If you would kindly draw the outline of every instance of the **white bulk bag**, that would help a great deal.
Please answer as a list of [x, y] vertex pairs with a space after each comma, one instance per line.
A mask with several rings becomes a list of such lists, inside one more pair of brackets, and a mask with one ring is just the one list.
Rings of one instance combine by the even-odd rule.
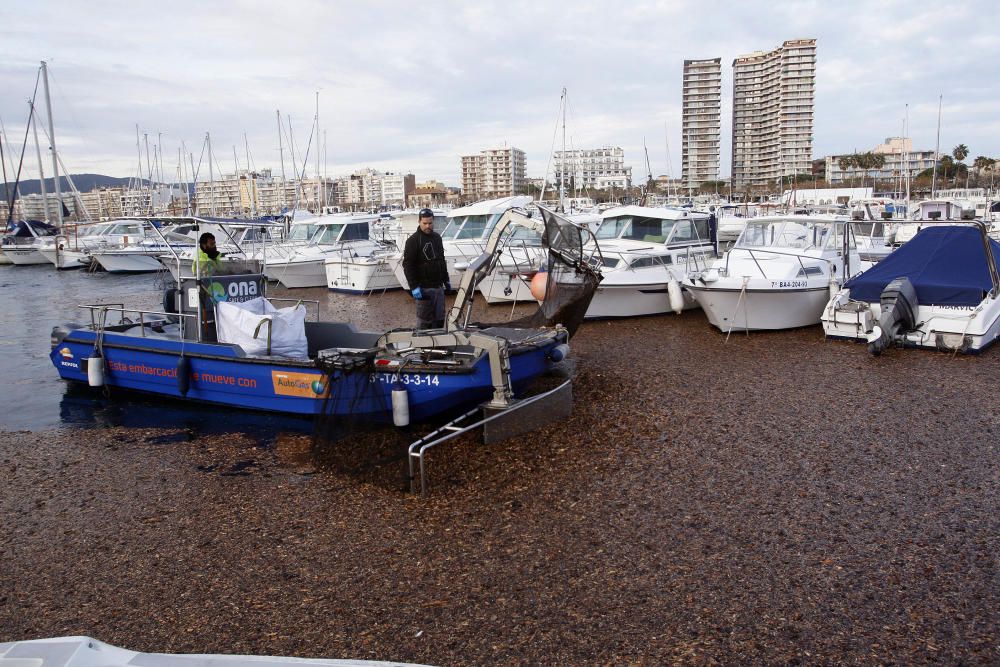
[[[267, 344], [268, 328], [271, 327], [271, 355], [303, 359], [308, 358], [308, 347], [305, 331], [306, 308], [302, 305], [277, 309], [262, 296], [244, 302], [220, 302], [216, 304], [216, 320], [217, 338], [220, 343], [230, 343], [239, 345], [248, 355], [267, 355]], [[253, 333], [263, 320], [270, 320], [270, 324], [261, 325], [256, 340]]]

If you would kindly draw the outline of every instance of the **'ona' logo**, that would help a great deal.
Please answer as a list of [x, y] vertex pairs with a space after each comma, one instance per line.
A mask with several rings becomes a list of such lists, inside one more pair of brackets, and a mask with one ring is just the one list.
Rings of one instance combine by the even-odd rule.
[[225, 285], [219, 282], [212, 282], [210, 290], [212, 297], [215, 302], [231, 301], [243, 301], [259, 296], [259, 291], [257, 281], [233, 281]]

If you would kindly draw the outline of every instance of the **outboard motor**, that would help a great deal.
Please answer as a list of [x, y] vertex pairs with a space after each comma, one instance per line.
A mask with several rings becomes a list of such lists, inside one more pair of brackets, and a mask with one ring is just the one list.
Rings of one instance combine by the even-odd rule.
[[918, 303], [915, 289], [909, 279], [905, 277], [899, 277], [889, 282], [880, 295], [881, 316], [878, 323], [868, 336], [868, 350], [873, 356], [878, 356], [896, 340], [897, 336], [915, 328]]

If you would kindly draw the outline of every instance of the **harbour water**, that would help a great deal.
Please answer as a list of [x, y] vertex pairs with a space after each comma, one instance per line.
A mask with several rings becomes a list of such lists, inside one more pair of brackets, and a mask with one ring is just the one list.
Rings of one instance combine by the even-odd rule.
[[[164, 276], [157, 274], [121, 275], [102, 272], [56, 271], [49, 265], [27, 266], [0, 265], [0, 371], [8, 388], [6, 406], [0, 419], [3, 430], [35, 430], [64, 425], [94, 425], [151, 427], [185, 427], [204, 434], [216, 429], [233, 430], [234, 423], [217, 424], [215, 407], [147, 398], [133, 394], [110, 400], [99, 391], [72, 386], [59, 379], [49, 359], [51, 330], [55, 324], [86, 321], [90, 314], [77, 305], [92, 303], [122, 303], [129, 307], [160, 310]], [[412, 316], [412, 306], [401, 292], [376, 294], [367, 298], [333, 293], [323, 288], [290, 290], [271, 288], [269, 294], [317, 302], [324, 317], [348, 319], [360, 326], [382, 330], [407, 323]], [[306, 420], [245, 411], [235, 426], [264, 440], [283, 430], [308, 431], [312, 424]], [[317, 306], [306, 303], [311, 314]]]

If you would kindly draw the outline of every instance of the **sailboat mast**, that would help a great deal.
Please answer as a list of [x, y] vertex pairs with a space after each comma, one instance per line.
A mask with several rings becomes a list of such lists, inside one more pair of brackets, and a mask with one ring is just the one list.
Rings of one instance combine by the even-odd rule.
[[937, 135], [935, 153], [935, 160], [932, 175], [932, 185], [931, 198], [934, 199], [936, 195], [936, 187], [937, 169], [940, 156], [940, 137], [941, 115], [943, 94], [939, 96], [939, 109], [937, 127]]
[[33, 101], [29, 101], [30, 112], [32, 128], [34, 136], [40, 179], [40, 190], [44, 213], [44, 221], [48, 222], [49, 218], [49, 211], [43, 163], [37, 131], [37, 116]]
[[54, 190], [56, 197], [56, 206], [58, 226], [61, 230], [63, 223], [63, 207], [61, 198], [60, 181], [53, 121], [46, 62], [41, 60], [41, 67], [49, 130], [50, 147], [52, 159], [54, 178]]
[[564, 87], [561, 94], [562, 120], [562, 163], [560, 167], [559, 194], [559, 210], [565, 213], [565, 172], [567, 168], [568, 158], [566, 151], [566, 103], [567, 89]]
[[[319, 205], [319, 212], [322, 213], [325, 205], [325, 185], [322, 181], [320, 165], [320, 150], [316, 151], [316, 176], [318, 184], [317, 193], [318, 197], [322, 193], [322, 200]], [[316, 110], [315, 117], [317, 144], [318, 146], [320, 136], [319, 115], [319, 91], [316, 91]]]
[[211, 215], [215, 216], [216, 212], [215, 207], [215, 187], [213, 163], [213, 157], [211, 145], [210, 134], [206, 132], [206, 139], [208, 151], [209, 163], [210, 191], [210, 200], [211, 198], [210, 211]]
[[286, 197], [286, 190], [285, 185], [286, 179], [284, 159], [283, 148], [283, 132], [280, 117], [280, 110], [276, 110], [279, 142], [279, 152], [281, 168], [281, 204], [283, 209], [287, 206]]
[[147, 176], [147, 181], [149, 197], [149, 208], [147, 214], [152, 216], [153, 212], [153, 175], [149, 150], [148, 133], [143, 133], [143, 138], [145, 149]]

